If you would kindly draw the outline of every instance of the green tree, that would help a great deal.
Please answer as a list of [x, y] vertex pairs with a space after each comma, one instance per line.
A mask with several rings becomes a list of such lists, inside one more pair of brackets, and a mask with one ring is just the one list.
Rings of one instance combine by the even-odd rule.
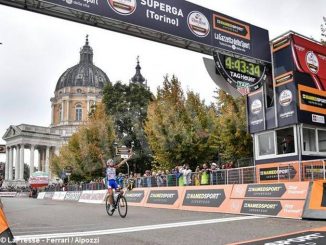
[[173, 76], [171, 80], [166, 77], [163, 83], [163, 87], [158, 89], [157, 94], [157, 99], [151, 102], [148, 111], [148, 118], [146, 124], [145, 131], [148, 137], [149, 143], [154, 153], [154, 158], [156, 163], [156, 167], [162, 169], [169, 169], [173, 167], [187, 163], [193, 168], [197, 165], [213, 159], [217, 154], [217, 134], [216, 113], [213, 107], [207, 107], [203, 101], [201, 101], [199, 95], [192, 92], [188, 91], [185, 97], [180, 83], [177, 78]]
[[152, 161], [151, 152], [147, 142], [147, 138], [144, 131], [144, 124], [147, 117], [147, 110], [149, 102], [153, 100], [153, 96], [149, 89], [141, 84], [133, 83], [126, 85], [118, 82], [113, 85], [109, 83], [104, 89], [103, 103], [105, 103], [106, 113], [112, 117], [114, 121], [116, 137], [117, 137], [117, 143], [131, 147], [133, 141], [134, 145], [134, 152], [136, 153], [131, 162], [134, 171], [140, 172], [150, 167]]
[[53, 172], [60, 176], [62, 172], [67, 166], [71, 166], [73, 170], [71, 176], [71, 180], [81, 181], [82, 180], [89, 181], [95, 178], [103, 175], [102, 170], [102, 164], [99, 155], [102, 154], [107, 158], [112, 158], [114, 154], [113, 144], [115, 137], [113, 123], [110, 117], [106, 115], [104, 106], [100, 104], [97, 105], [95, 110], [90, 117], [87, 123], [78, 130], [69, 140], [68, 144], [63, 146], [60, 150], [59, 156], [54, 156], [51, 160], [51, 168]]
[[234, 99], [223, 91], [219, 89], [218, 93], [217, 100], [219, 132], [219, 151], [221, 154], [223, 160], [228, 161], [234, 161], [241, 158], [252, 157], [252, 137], [247, 131], [246, 106], [245, 97], [241, 97], [237, 99]]

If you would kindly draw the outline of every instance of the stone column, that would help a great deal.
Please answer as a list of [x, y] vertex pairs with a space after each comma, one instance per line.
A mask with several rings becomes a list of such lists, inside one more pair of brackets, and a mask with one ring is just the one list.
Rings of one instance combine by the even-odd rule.
[[38, 169], [38, 171], [42, 171], [42, 150], [40, 147], [38, 150], [39, 154]]
[[45, 172], [48, 173], [49, 173], [49, 161], [50, 151], [50, 147], [48, 146], [46, 146], [46, 150], [45, 161]]
[[65, 114], [64, 105], [64, 101], [62, 101], [61, 104], [61, 109], [62, 107], [61, 112], [61, 122], [65, 121], [64, 120], [64, 112]]
[[69, 122], [69, 103], [70, 105], [69, 100], [66, 100], [67, 112], [67, 116], [66, 121]]
[[20, 150], [20, 167], [19, 178], [20, 180], [24, 180], [24, 149], [25, 149], [24, 145], [21, 145]]
[[10, 147], [9, 150], [9, 169], [8, 178], [9, 180], [13, 180], [13, 147]]
[[18, 144], [16, 147], [16, 152], [15, 156], [16, 154], [15, 169], [15, 180], [18, 180], [19, 179], [20, 167], [20, 148]]
[[34, 172], [34, 154], [35, 146], [33, 145], [31, 145], [30, 154], [30, 177]]
[[9, 172], [9, 152], [10, 148], [8, 147], [6, 147], [6, 156], [5, 171], [5, 180], [8, 180]]

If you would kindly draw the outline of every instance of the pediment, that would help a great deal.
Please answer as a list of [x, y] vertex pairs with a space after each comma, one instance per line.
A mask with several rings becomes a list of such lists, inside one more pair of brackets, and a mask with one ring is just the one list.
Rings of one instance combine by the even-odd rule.
[[16, 126], [11, 125], [7, 130], [3, 137], [1, 138], [5, 140], [6, 139], [14, 137], [20, 135], [22, 131], [21, 130], [21, 129]]

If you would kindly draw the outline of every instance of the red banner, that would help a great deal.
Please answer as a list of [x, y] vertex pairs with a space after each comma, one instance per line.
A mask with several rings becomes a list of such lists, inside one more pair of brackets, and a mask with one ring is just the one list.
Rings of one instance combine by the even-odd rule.
[[326, 46], [323, 46], [316, 42], [310, 41], [306, 39], [300, 37], [296, 35], [293, 35], [293, 43], [294, 41], [293, 49], [294, 61], [297, 68], [300, 72], [304, 72], [310, 74], [313, 79], [315, 84], [315, 88], [321, 90], [326, 91]]

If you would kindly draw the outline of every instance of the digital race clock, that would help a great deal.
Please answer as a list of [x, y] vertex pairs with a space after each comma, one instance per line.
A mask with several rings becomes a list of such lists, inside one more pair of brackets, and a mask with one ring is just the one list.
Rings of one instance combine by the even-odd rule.
[[232, 71], [241, 73], [247, 75], [257, 77], [261, 77], [262, 73], [261, 69], [261, 65], [252, 63], [247, 61], [243, 60], [228, 56], [224, 60], [225, 64], [224, 64], [226, 69]]
[[266, 71], [272, 69], [267, 69], [267, 64], [264, 64], [253, 59], [249, 59], [242, 57], [237, 56], [231, 53], [214, 52], [214, 58], [216, 65], [216, 69], [219, 74], [224, 77], [225, 80], [242, 94], [245, 95], [251, 92], [255, 91], [261, 87], [263, 83], [270, 77], [266, 75]]

